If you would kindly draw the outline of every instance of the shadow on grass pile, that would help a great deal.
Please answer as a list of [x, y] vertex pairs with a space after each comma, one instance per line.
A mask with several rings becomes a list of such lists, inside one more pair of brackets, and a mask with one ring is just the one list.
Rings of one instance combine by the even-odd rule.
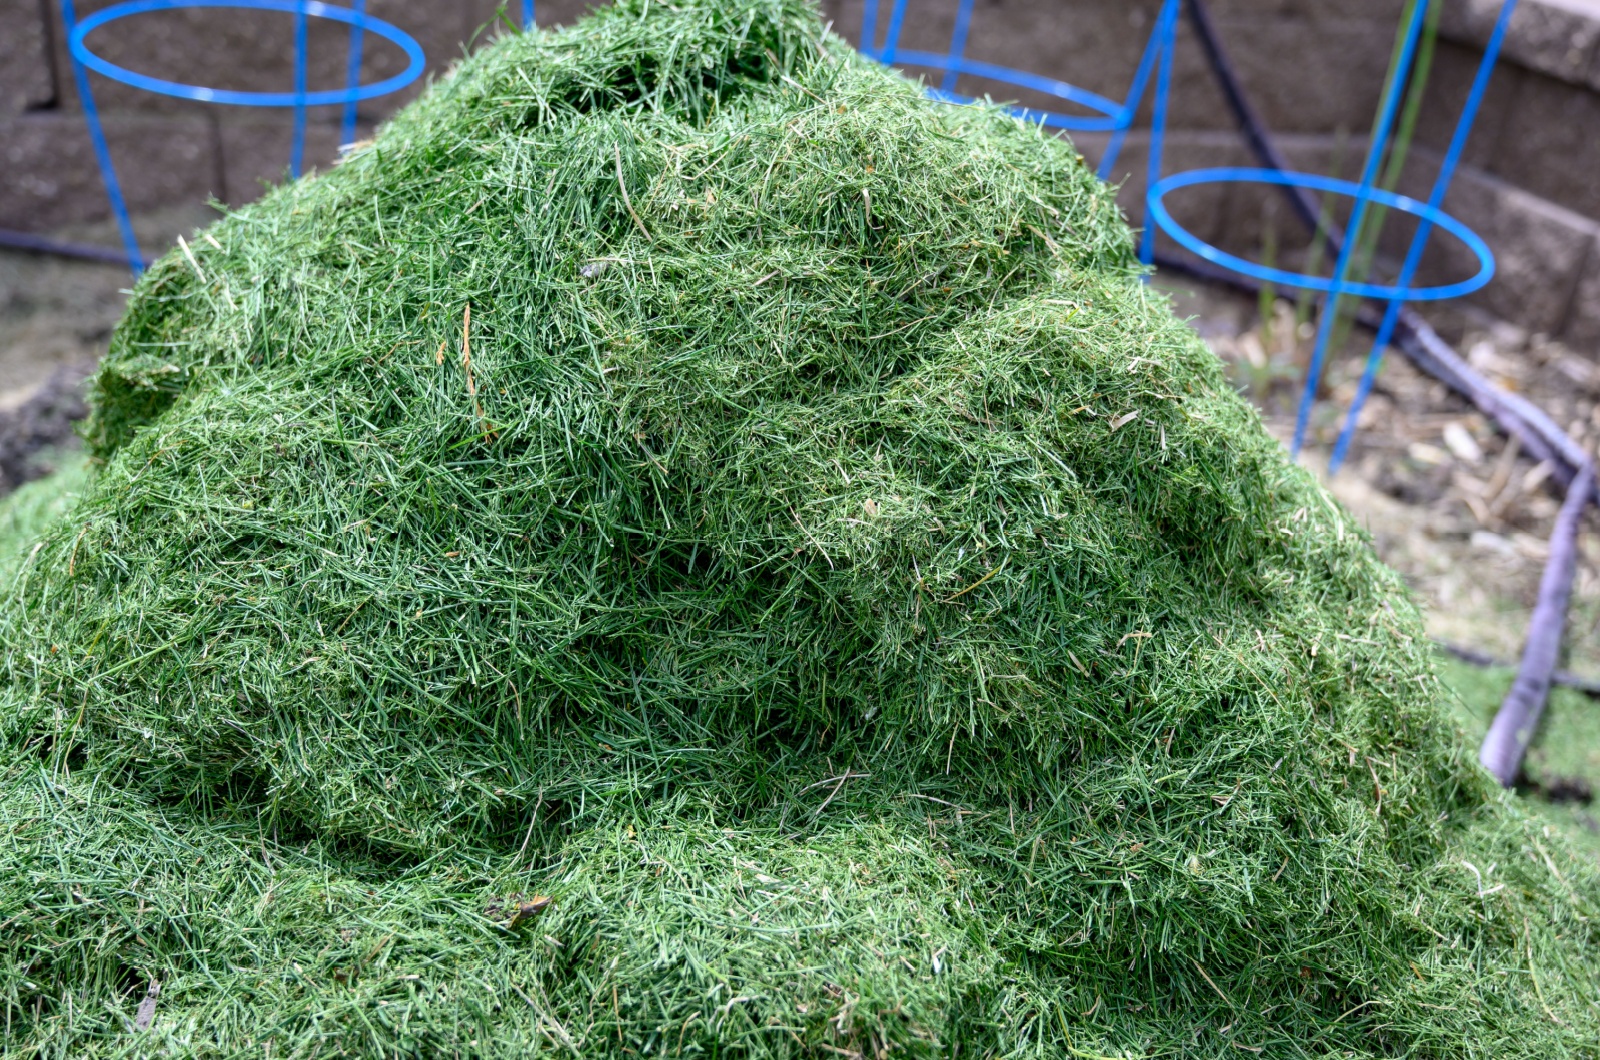
[[[0, 620], [7, 651], [0, 712], [0, 1003], [14, 1055], [689, 1056], [1584, 1056], [1596, 1043], [1596, 871], [1494, 789], [1445, 717], [1414, 607], [1347, 517], [1271, 440], [1196, 338], [1143, 283], [1113, 196], [1066, 143], [984, 108], [946, 108], [851, 53], [800, 0], [629, 0], [562, 31], [507, 38], [471, 58], [331, 172], [292, 184], [227, 217], [145, 274], [96, 381], [88, 433], [99, 468], [63, 516], [13, 527]], [[133, 1029], [150, 980], [162, 984], [150, 1029]]]

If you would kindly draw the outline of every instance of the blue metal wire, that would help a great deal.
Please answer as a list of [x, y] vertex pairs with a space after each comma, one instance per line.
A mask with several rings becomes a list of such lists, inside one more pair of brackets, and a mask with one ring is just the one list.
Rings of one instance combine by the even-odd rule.
[[[1428, 207], [1435, 212], [1441, 207], [1471, 132], [1496, 63], [1517, 0], [1505, 0], [1486, 48], [1429, 198]], [[1398, 297], [1390, 300], [1330, 460], [1329, 473], [1336, 473], [1345, 459], [1364, 404], [1370, 394], [1385, 351], [1392, 338], [1404, 301]], [[1419, 265], [1434, 227], [1425, 213], [1414, 235], [1396, 284], [1402, 288], [1408, 287]]]
[[[961, 0], [949, 49], [949, 54], [952, 59], [958, 61], [963, 58], [970, 26], [972, 11], [976, 0]], [[960, 73], [954, 66], [949, 66], [940, 84], [941, 91], [945, 93], [953, 92]]]
[[[945, 55], [899, 47], [909, 9], [909, 0], [894, 0], [882, 44], [877, 43], [879, 0], [865, 0], [860, 38], [862, 53], [881, 62], [941, 70], [940, 87], [928, 89], [929, 97], [953, 104], [971, 104], [975, 99], [953, 91], [961, 73], [1027, 89], [1096, 112], [1092, 115], [1076, 115], [1019, 106], [1007, 108], [1012, 115], [1050, 128], [1077, 131], [1110, 131], [1113, 135], [1097, 172], [1103, 179], [1109, 176], [1123, 144], [1128, 127], [1132, 126], [1156, 63], [1164, 55], [1170, 57], [1182, 0], [1165, 0], [1155, 31], [1147, 42], [1126, 98], [1119, 102], [1062, 81], [995, 64], [967, 58], [964, 53], [969, 37], [974, 0], [961, 0], [949, 47]], [[1160, 155], [1160, 135], [1153, 136], [1153, 154]]]
[[[74, 0], [62, 0], [62, 11], [72, 69], [98, 165], [132, 270], [137, 275], [145, 266], [109, 148], [88, 75], [90, 70], [129, 86], [176, 98], [254, 107], [292, 107], [295, 113], [290, 172], [297, 177], [302, 169], [307, 107], [338, 104], [344, 107], [344, 140], [352, 139], [356, 104], [401, 89], [421, 75], [426, 60], [415, 39], [394, 26], [365, 14], [365, 0], [353, 0], [353, 8], [338, 7], [313, 0], [128, 0], [91, 13], [80, 21], [76, 16]], [[198, 8], [264, 10], [295, 15], [295, 59], [294, 86], [292, 92], [252, 92], [216, 89], [155, 78], [118, 66], [91, 51], [86, 40], [90, 33], [120, 19], [149, 12]], [[348, 24], [353, 32], [346, 87], [316, 92], [307, 91], [307, 21], [311, 16]], [[398, 46], [407, 57], [407, 65], [399, 74], [369, 85], [359, 85], [362, 38], [369, 32]], [[531, 11], [531, 0], [526, 0], [525, 10]]]
[[292, 177], [299, 178], [302, 168], [306, 127], [307, 61], [307, 23], [304, 5], [297, 5], [295, 12], [294, 123], [291, 152], [290, 173]]
[[1369, 150], [1343, 243], [1334, 270], [1334, 281], [1321, 318], [1298, 410], [1290, 454], [1297, 456], [1303, 444], [1340, 300], [1379, 168], [1386, 151], [1392, 126], [1403, 94], [1428, 6], [1427, 0], [1416, 0], [1410, 21], [1404, 29], [1404, 40], [1393, 78], [1382, 101], [1379, 120], [1373, 130]]
[[871, 58], [877, 58], [876, 41], [878, 18], [878, 0], [864, 0], [859, 51]]
[[356, 87], [304, 92], [303, 104], [308, 107], [339, 105], [382, 97], [411, 83], [421, 74], [426, 62], [422, 49], [412, 37], [386, 21], [342, 7], [311, 0], [129, 0], [89, 14], [68, 31], [68, 48], [73, 59], [95, 72], [124, 84], [170, 97], [233, 105], [276, 108], [294, 107], [302, 101], [295, 92], [262, 92], [216, 89], [152, 77], [121, 67], [91, 52], [85, 40], [94, 31], [119, 19], [148, 12], [202, 8], [264, 10], [338, 21], [384, 39], [401, 49], [409, 60], [402, 72], [381, 81]]
[[[1102, 117], [1087, 117], [1061, 114], [1019, 106], [1007, 108], [1010, 114], [1053, 128], [1099, 131], [1115, 128], [1125, 110], [1125, 105], [1067, 83], [985, 62], [913, 50], [897, 49], [895, 54], [898, 61], [906, 65], [951, 70], [1002, 82], [1028, 89], [1101, 112]], [[948, 103], [965, 104], [975, 102], [974, 98], [938, 89], [928, 89], [929, 97]]]
[[[1152, 33], [1141, 55], [1130, 90], [1123, 107], [1119, 113], [1105, 154], [1096, 172], [1103, 181], [1110, 178], [1116, 160], [1135, 118], [1155, 62], [1164, 49], [1169, 58], [1172, 50], [1163, 39], [1160, 30], [1166, 11], [1165, 6], [1158, 20], [1156, 31]], [[1169, 26], [1169, 40], [1175, 43], [1176, 23], [1175, 17]]]
[[[1160, 180], [1162, 155], [1178, 16], [1180, 8], [1178, 0], [1165, 0], [1153, 39], [1158, 40], [1160, 52], [1156, 91], [1153, 102], [1152, 124], [1147, 171], [1147, 187], [1152, 187]], [[1142, 264], [1149, 265], [1153, 263], [1154, 243], [1156, 226], [1151, 223], [1148, 208], [1141, 233], [1139, 255]], [[1131, 125], [1132, 113], [1127, 118]]]
[[522, 0], [522, 26], [525, 31], [536, 27], [536, 21], [535, 0]]
[[[346, 85], [347, 91], [352, 91], [359, 86], [364, 38], [364, 33], [359, 24], [351, 26]], [[345, 104], [341, 129], [340, 144], [345, 145], [354, 142], [357, 118], [357, 102], [353, 99], [348, 99]], [[351, 10], [360, 16], [365, 14], [366, 0], [352, 0]]]
[[[136, 276], [142, 272], [146, 264], [137, 240], [104, 133], [103, 127], [85, 66], [75, 58], [72, 64], [74, 77], [97, 162], [120, 233], [130, 267]], [[67, 35], [72, 38], [77, 24], [73, 0], [62, 0], [63, 22]]]
[[910, 0], [895, 0], [891, 13], [885, 40], [879, 56], [880, 61], [887, 65], [892, 65], [895, 60], [899, 42]]
[[[1189, 232], [1174, 220], [1164, 201], [1169, 193], [1186, 187], [1220, 183], [1254, 183], [1312, 190], [1355, 198], [1363, 192], [1359, 184], [1337, 178], [1265, 168], [1222, 167], [1187, 171], [1162, 179], [1151, 188], [1146, 207], [1153, 223], [1186, 249], [1211, 262], [1264, 283], [1330, 293], [1336, 283], [1330, 278], [1263, 265], [1217, 249]], [[1494, 257], [1487, 244], [1472, 229], [1435, 206], [1375, 187], [1366, 192], [1368, 199], [1391, 209], [1416, 216], [1429, 226], [1439, 228], [1460, 240], [1477, 259], [1480, 267], [1471, 278], [1451, 284], [1426, 287], [1348, 281], [1338, 288], [1343, 294], [1356, 297], [1408, 301], [1434, 301], [1463, 296], [1485, 286], [1495, 273]]]

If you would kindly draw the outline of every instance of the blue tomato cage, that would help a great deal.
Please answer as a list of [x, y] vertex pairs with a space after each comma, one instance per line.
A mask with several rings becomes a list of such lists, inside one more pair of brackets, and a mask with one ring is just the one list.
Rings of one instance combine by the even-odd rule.
[[[1391, 192], [1325, 176], [1263, 168], [1220, 167], [1181, 172], [1158, 181], [1150, 190], [1147, 203], [1150, 219], [1181, 246], [1213, 264], [1264, 283], [1387, 301], [1435, 301], [1463, 296], [1484, 287], [1493, 276], [1495, 267], [1492, 253], [1486, 243], [1466, 225], [1432, 205]], [[1214, 247], [1189, 232], [1173, 218], [1165, 202], [1166, 195], [1183, 188], [1223, 183], [1248, 183], [1325, 192], [1383, 206], [1418, 218], [1425, 224], [1446, 231], [1463, 243], [1475, 257], [1480, 268], [1472, 277], [1454, 283], [1425, 287], [1410, 285], [1410, 278], [1395, 285], [1352, 280], [1337, 282], [1332, 278], [1263, 265]]]
[[[122, 84], [169, 97], [236, 106], [293, 109], [295, 118], [289, 170], [296, 177], [302, 168], [307, 108], [314, 106], [344, 106], [342, 139], [347, 142], [353, 137], [357, 104], [392, 93], [420, 77], [425, 61], [422, 49], [411, 36], [389, 23], [365, 14], [365, 0], [354, 0], [350, 8], [308, 0], [126, 0], [77, 20], [73, 0], [63, 0], [63, 14], [74, 75], [101, 173], [131, 267], [137, 273], [145, 266], [106, 140], [88, 76], [90, 70]], [[295, 50], [294, 85], [291, 91], [268, 92], [219, 89], [153, 77], [113, 63], [91, 50], [89, 35], [116, 21], [152, 12], [202, 8], [271, 11], [294, 16]], [[345, 87], [314, 91], [307, 88], [307, 19], [318, 18], [348, 25], [352, 31]], [[398, 46], [407, 58], [407, 66], [397, 75], [363, 86], [359, 77], [363, 40], [368, 32]], [[523, 0], [525, 25], [533, 20], [532, 0]]]
[[[1158, 227], [1186, 249], [1219, 266], [1257, 281], [1319, 292], [1327, 295], [1299, 404], [1292, 449], [1296, 456], [1303, 446], [1341, 296], [1368, 298], [1387, 303], [1384, 316], [1330, 460], [1330, 472], [1337, 471], [1347, 454], [1360, 414], [1405, 304], [1456, 298], [1480, 289], [1492, 279], [1495, 267], [1491, 249], [1473, 230], [1441, 209], [1479, 110], [1517, 0], [1505, 0], [1427, 202], [1388, 192], [1376, 185], [1430, 4], [1417, 0], [1403, 26], [1397, 63], [1384, 93], [1360, 179], [1355, 182], [1275, 169], [1215, 168], [1180, 173], [1150, 182], [1146, 204], [1146, 241]], [[1173, 218], [1164, 201], [1167, 195], [1182, 188], [1227, 183], [1251, 183], [1334, 194], [1353, 200], [1345, 233], [1328, 233], [1339, 248], [1332, 275], [1325, 277], [1264, 266], [1216, 248], [1190, 233]], [[1419, 221], [1394, 284], [1384, 284], [1351, 274], [1356, 240], [1369, 206], [1374, 203], [1415, 217]], [[1444, 230], [1467, 247], [1479, 267], [1471, 277], [1452, 283], [1419, 287], [1413, 282], [1433, 229]]]

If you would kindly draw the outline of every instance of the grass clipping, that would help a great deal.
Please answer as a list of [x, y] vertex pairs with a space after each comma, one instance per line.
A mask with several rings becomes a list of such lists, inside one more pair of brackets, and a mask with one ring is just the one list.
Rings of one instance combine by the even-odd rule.
[[90, 439], [101, 466], [64, 515], [15, 517], [0, 622], [6, 650], [0, 718], [0, 1003], [11, 1056], [1048, 1056], [1595, 1056], [1597, 874], [1556, 830], [1533, 824], [1488, 782], [1447, 720], [1413, 606], [1343, 513], [1272, 441], [1196, 338], [1142, 282], [1114, 198], [1066, 143], [984, 107], [948, 108], [854, 55], [798, 0], [628, 0], [561, 32], [509, 37], [471, 58], [331, 172], [281, 188], [167, 255], [142, 279], [95, 383]]

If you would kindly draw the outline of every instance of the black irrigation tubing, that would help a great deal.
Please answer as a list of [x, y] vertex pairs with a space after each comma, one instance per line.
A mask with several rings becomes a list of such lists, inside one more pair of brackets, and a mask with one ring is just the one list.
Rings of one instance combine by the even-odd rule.
[[[1551, 461], [1558, 482], [1569, 490], [1551, 535], [1548, 557], [1517, 676], [1480, 749], [1480, 760], [1505, 785], [1509, 786], [1520, 769], [1522, 756], [1545, 704], [1559, 654], [1576, 563], [1578, 523], [1585, 506], [1595, 497], [1593, 468], [1587, 453], [1530, 400], [1494, 386], [1460, 357], [1418, 313], [1403, 307], [1396, 333], [1397, 345], [1419, 368], [1457, 390], [1537, 458]], [[1289, 168], [1248, 98], [1220, 42], [1204, 0], [1187, 0], [1188, 13], [1207, 60], [1250, 147], [1263, 165], [1283, 171]], [[1296, 214], [1315, 232], [1321, 224], [1319, 204], [1306, 188], [1283, 188]], [[1324, 231], [1331, 249], [1337, 254], [1345, 234], [1331, 223]], [[1193, 274], [1213, 272], [1162, 255], [1157, 264], [1169, 261]], [[1362, 304], [1357, 319], [1373, 315], [1374, 306]]]
[[[1420, 369], [1456, 390], [1518, 440], [1533, 459], [1550, 461], [1557, 482], [1565, 488], [1573, 479], [1573, 450], [1581, 458], [1581, 449], [1532, 404], [1491, 384], [1467, 364], [1426, 322], [1411, 330], [1397, 329], [1396, 344]], [[1197, 258], [1156, 251], [1153, 261], [1159, 268], [1187, 273], [1200, 279], [1232, 287], [1247, 295], [1258, 296], [1262, 286], [1257, 281]], [[1506, 401], [1511, 398], [1527, 406], [1566, 443], [1559, 448], [1550, 446], [1545, 431], [1537, 430]], [[1378, 330], [1382, 314], [1376, 305], [1363, 302], [1357, 307], [1356, 322], [1370, 331]]]
[[[1251, 149], [1263, 166], [1281, 171], [1288, 171], [1290, 167], [1271, 139], [1264, 123], [1245, 94], [1243, 87], [1224, 51], [1210, 14], [1203, 0], [1189, 0], [1187, 9], [1198, 39], [1221, 89]], [[1318, 199], [1306, 188], [1284, 186], [1283, 189], [1301, 220], [1315, 232], [1321, 223]], [[1335, 255], [1342, 240], [1342, 232], [1330, 225], [1328, 235]]]
[[36, 253], [123, 265], [128, 264], [128, 256], [124, 251], [100, 246], [59, 240], [26, 232], [0, 228], [0, 247]]
[[[1456, 659], [1481, 668], [1510, 668], [1515, 664], [1474, 648], [1443, 641], [1435, 640], [1437, 647]], [[1567, 670], [1557, 669], [1551, 673], [1551, 684], [1569, 688], [1591, 697], [1600, 698], [1600, 679], [1590, 678]]]
[[1549, 558], [1544, 569], [1517, 676], [1494, 719], [1480, 749], [1480, 762], [1505, 786], [1512, 786], [1546, 703], [1561, 644], [1576, 565], [1580, 516], [1593, 495], [1594, 468], [1587, 464], [1580, 469], [1564, 501], [1549, 541]]
[[1408, 329], [1402, 316], [1402, 327], [1397, 335], [1397, 346], [1418, 366], [1464, 395], [1479, 409], [1513, 435], [1538, 459], [1552, 461], [1558, 483], [1569, 486], [1578, 469], [1589, 462], [1587, 454], [1540, 409], [1526, 398], [1495, 386], [1469, 365], [1429, 326], [1419, 319]]

